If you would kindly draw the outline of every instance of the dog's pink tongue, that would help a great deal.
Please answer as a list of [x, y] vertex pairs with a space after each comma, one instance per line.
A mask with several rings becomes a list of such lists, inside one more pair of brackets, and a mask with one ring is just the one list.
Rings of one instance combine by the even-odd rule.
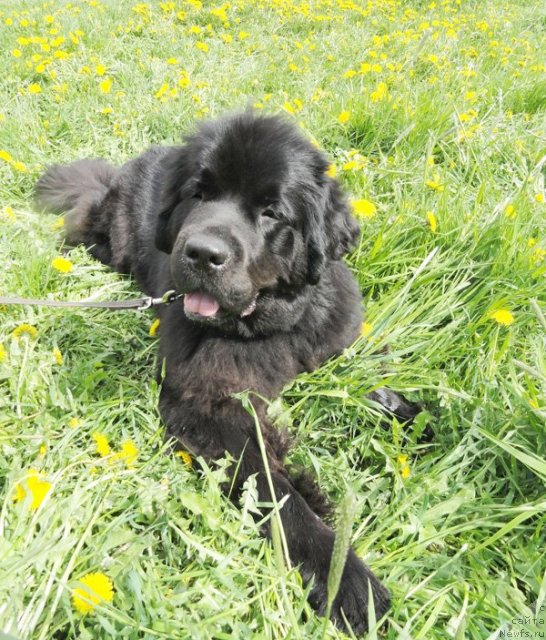
[[186, 293], [184, 297], [184, 306], [186, 310], [192, 313], [207, 317], [214, 316], [219, 309], [219, 303], [211, 296], [205, 293], [196, 292], [192, 293]]

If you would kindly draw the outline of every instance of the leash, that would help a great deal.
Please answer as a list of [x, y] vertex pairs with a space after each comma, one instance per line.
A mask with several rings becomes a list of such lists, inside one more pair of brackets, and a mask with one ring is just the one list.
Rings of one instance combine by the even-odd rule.
[[184, 294], [177, 294], [173, 289], [165, 293], [162, 297], [154, 298], [150, 296], [134, 299], [115, 301], [65, 301], [27, 299], [16, 296], [0, 296], [0, 305], [25, 305], [55, 307], [75, 307], [94, 308], [112, 310], [144, 310], [162, 305], [167, 305], [183, 297]]

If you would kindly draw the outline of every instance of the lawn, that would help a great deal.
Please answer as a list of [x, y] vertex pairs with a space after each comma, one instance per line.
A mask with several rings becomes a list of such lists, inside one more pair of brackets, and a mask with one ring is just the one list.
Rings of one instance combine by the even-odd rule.
[[[360, 283], [367, 310], [361, 338], [340, 357], [290, 385], [273, 408], [296, 437], [290, 461], [310, 467], [335, 503], [354, 495], [353, 547], [393, 593], [387, 627], [372, 632], [369, 637], [417, 639], [539, 637], [546, 632], [546, 69], [546, 7], [542, 1], [262, 0], [142, 2], [131, 0], [48, 1], [4, 0], [0, 6], [0, 253], [3, 266], [0, 295], [63, 299], [113, 299], [139, 295], [133, 284], [92, 260], [81, 247], [63, 247], [62, 219], [33, 212], [33, 185], [46, 164], [99, 155], [119, 164], [153, 144], [174, 143], [199, 120], [246, 107], [287, 115], [326, 152], [359, 217], [363, 237], [348, 261]], [[156, 343], [151, 312], [114, 312], [2, 306], [0, 310], [0, 638], [24, 640], [342, 638], [343, 634], [311, 612], [297, 570], [284, 571], [271, 545], [260, 537], [251, 514], [256, 499], [250, 484], [239, 509], [221, 494], [225, 463], [209, 467], [203, 461], [173, 455], [163, 441], [154, 378]], [[383, 384], [400, 391], [426, 408], [413, 426], [385, 425], [364, 395]], [[90, 575], [107, 581], [96, 607], [77, 599]]]

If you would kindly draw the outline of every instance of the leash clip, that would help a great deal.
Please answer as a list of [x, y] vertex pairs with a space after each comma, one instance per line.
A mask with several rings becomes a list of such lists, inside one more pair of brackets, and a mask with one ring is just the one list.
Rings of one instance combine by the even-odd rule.
[[169, 290], [162, 296], [158, 298], [148, 297], [143, 298], [141, 306], [139, 306], [137, 310], [145, 310], [157, 306], [164, 304], [168, 305], [183, 296], [183, 294], [176, 294], [176, 290]]

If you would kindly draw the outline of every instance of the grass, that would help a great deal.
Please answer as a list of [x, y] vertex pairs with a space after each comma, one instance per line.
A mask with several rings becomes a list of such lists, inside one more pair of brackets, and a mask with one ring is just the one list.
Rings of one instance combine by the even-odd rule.
[[[375, 215], [362, 218], [362, 240], [348, 260], [361, 285], [367, 308], [366, 334], [341, 356], [289, 386], [274, 408], [297, 439], [290, 461], [310, 467], [335, 501], [354, 494], [352, 544], [392, 591], [388, 630], [372, 631], [371, 638], [505, 638], [507, 630], [540, 633], [546, 602], [545, 542], [546, 482], [546, 189], [545, 8], [536, 0], [342, 2], [337, 0], [236, 0], [230, 3], [89, 1], [79, 3], [6, 0], [0, 9], [0, 255], [4, 266], [0, 293], [36, 297], [109, 299], [137, 295], [132, 283], [97, 264], [80, 248], [66, 249], [56, 219], [32, 213], [32, 186], [45, 165], [91, 155], [122, 162], [153, 144], [176, 142], [198, 119], [251, 105], [268, 112], [286, 112], [328, 153], [347, 192], [375, 204]], [[3, 307], [0, 316], [0, 637], [33, 640], [131, 638], [342, 638], [342, 634], [312, 614], [296, 571], [284, 571], [281, 553], [259, 537], [251, 512], [257, 507], [252, 482], [237, 509], [221, 493], [224, 464], [210, 467], [195, 459], [190, 467], [170, 452], [164, 443], [153, 376], [156, 341], [148, 335], [152, 314]], [[426, 409], [413, 428], [384, 428], [365, 394], [384, 383], [423, 403]], [[115, 597], [84, 616], [74, 608], [71, 594], [83, 576], [102, 571], [112, 582]], [[63, 253], [74, 268], [61, 274], [51, 262]], [[492, 314], [508, 310], [514, 322], [500, 325]], [[97, 450], [97, 433], [107, 440], [109, 450]], [[428, 426], [435, 434], [429, 443], [419, 438]]]

